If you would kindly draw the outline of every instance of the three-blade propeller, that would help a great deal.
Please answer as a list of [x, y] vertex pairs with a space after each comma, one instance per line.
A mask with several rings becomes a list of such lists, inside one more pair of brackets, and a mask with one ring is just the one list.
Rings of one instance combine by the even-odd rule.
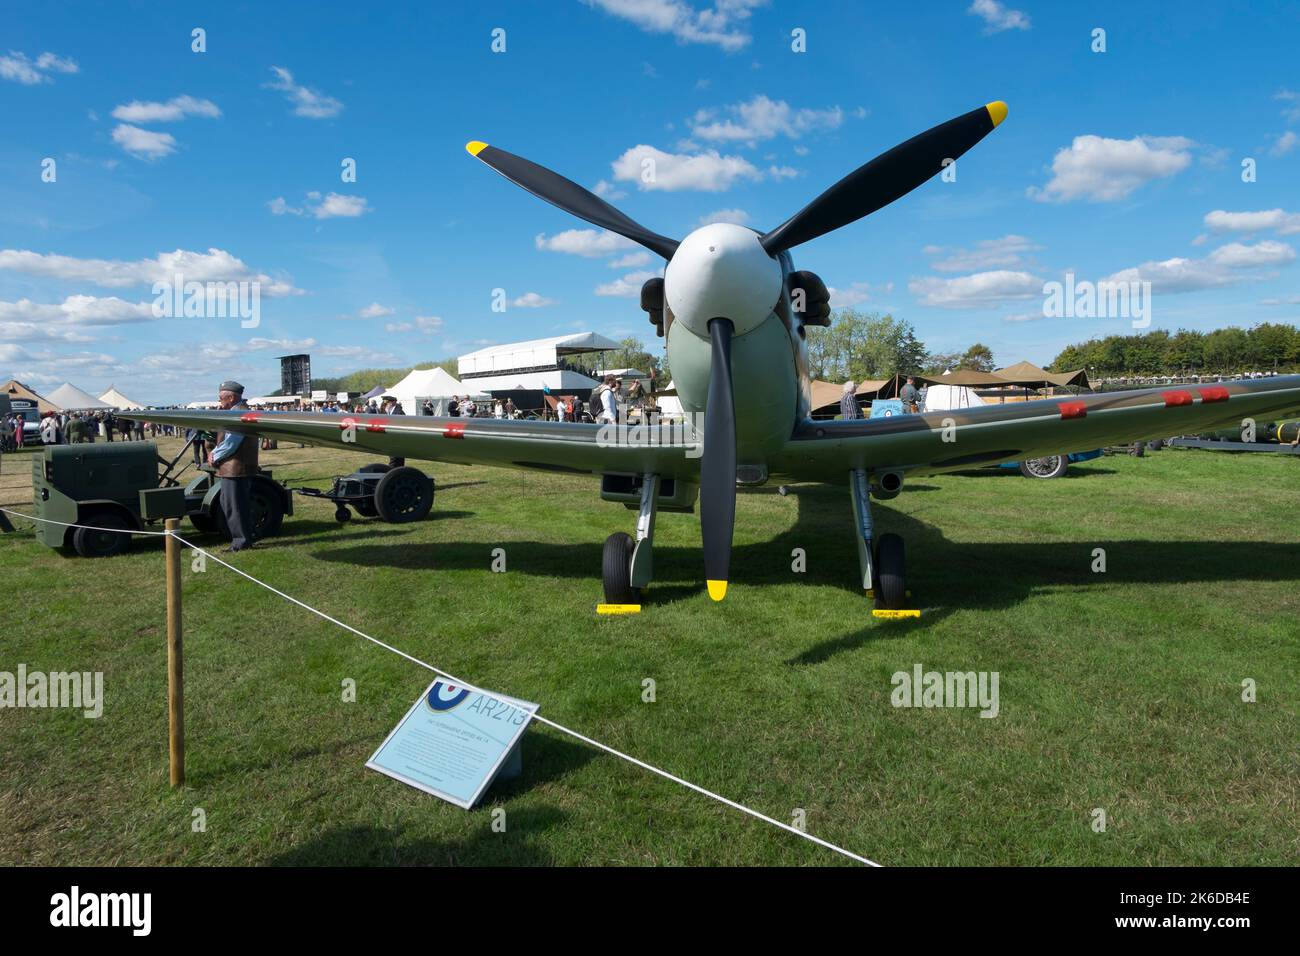
[[[763, 248], [772, 256], [865, 217], [916, 188], [966, 152], [1000, 124], [1007, 114], [1007, 106], [999, 100], [947, 121], [879, 155], [829, 188], [788, 220], [760, 237]], [[716, 316], [707, 321], [712, 351], [701, 471], [701, 526], [706, 576], [710, 597], [719, 602], [726, 593], [734, 523], [737, 452], [731, 350], [734, 323], [729, 316]], [[528, 160], [475, 140], [466, 145], [467, 150], [499, 173], [540, 198], [584, 220], [630, 239], [670, 261], [680, 242], [652, 232], [578, 184]]]

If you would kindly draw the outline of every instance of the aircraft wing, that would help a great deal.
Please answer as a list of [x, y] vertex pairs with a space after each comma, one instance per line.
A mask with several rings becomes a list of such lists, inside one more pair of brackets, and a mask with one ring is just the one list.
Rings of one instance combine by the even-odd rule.
[[803, 480], [843, 482], [850, 469], [899, 470], [921, 475], [1091, 449], [1138, 440], [1181, 435], [1253, 419], [1261, 425], [1300, 409], [1300, 375], [1052, 398], [863, 420], [802, 422], [771, 469], [772, 476]]
[[699, 464], [698, 449], [681, 442], [674, 445], [651, 441], [645, 430], [629, 429], [617, 440], [611, 440], [610, 432], [595, 424], [479, 418], [255, 411], [241, 410], [224, 411], [150, 410], [122, 414], [124, 418], [210, 431], [228, 430], [244, 434], [373, 453], [377, 456], [590, 474], [655, 472], [662, 476], [698, 480]]

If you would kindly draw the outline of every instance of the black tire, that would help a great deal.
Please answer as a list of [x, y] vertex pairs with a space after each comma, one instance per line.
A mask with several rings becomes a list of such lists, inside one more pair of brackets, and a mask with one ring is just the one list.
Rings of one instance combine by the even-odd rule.
[[375, 473], [382, 474], [392, 470], [392, 466], [386, 463], [371, 463], [358, 468], [358, 473]]
[[605, 602], [609, 604], [640, 604], [640, 589], [631, 587], [631, 563], [635, 544], [631, 536], [624, 532], [617, 532], [609, 536], [604, 543], [602, 554], [602, 574]]
[[417, 469], [405, 465], [386, 472], [376, 487], [374, 495], [375, 508], [382, 519], [391, 523], [406, 523], [421, 520], [427, 516], [432, 506], [434, 495], [434, 482]]
[[339, 505], [336, 509], [335, 516], [336, 522], [345, 523], [352, 519], [352, 513], [345, 505]]
[[[87, 527], [75, 529], [73, 536], [73, 547], [78, 555], [85, 558], [111, 557], [124, 553], [130, 548], [131, 535], [112, 531], [96, 531]], [[129, 529], [130, 525], [122, 515], [115, 511], [91, 511], [82, 519], [82, 523], [98, 528]]]
[[194, 528], [201, 533], [211, 534], [212, 533], [223, 533], [218, 521], [211, 515], [200, 512], [195, 512], [189, 515], [189, 519]]
[[1132, 457], [1136, 457], [1140, 458], [1145, 456], [1145, 444], [1139, 441], [1132, 444], [1129, 449], [1129, 455]]
[[1068, 470], [1069, 462], [1067, 455], [1052, 455], [1020, 462], [1019, 469], [1022, 475], [1027, 478], [1045, 480], [1059, 478], [1065, 475]]
[[[254, 478], [250, 491], [250, 507], [251, 517], [249, 533], [252, 542], [277, 535], [281, 529], [284, 515], [284, 511], [280, 495], [275, 485], [268, 480]], [[210, 519], [214, 521], [216, 528], [228, 541], [232, 538], [220, 502], [221, 489], [212, 500]]]
[[874, 566], [875, 580], [873, 588], [876, 608], [895, 610], [904, 609], [906, 602], [905, 561], [904, 540], [897, 534], [884, 534], [877, 540]]

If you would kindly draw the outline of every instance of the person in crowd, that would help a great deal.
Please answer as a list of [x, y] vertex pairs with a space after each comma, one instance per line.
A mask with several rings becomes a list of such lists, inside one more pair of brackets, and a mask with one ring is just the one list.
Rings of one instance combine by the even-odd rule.
[[114, 441], [114, 433], [116, 425], [116, 421], [111, 412], [104, 414], [103, 422], [106, 440], [111, 443]]
[[634, 378], [631, 382], [628, 389], [628, 401], [630, 406], [634, 408], [642, 408], [644, 403], [645, 391], [640, 379]]
[[45, 416], [41, 422], [41, 434], [42, 442], [47, 445], [53, 445], [58, 443], [58, 434], [57, 417], [52, 413]]
[[133, 431], [135, 440], [140, 441], [144, 440], [144, 422], [137, 418], [133, 423]]
[[616, 423], [618, 419], [617, 400], [617, 381], [614, 375], [607, 375], [602, 384], [593, 390], [591, 398], [592, 409], [597, 422], [602, 424]]
[[503, 419], [505, 415], [504, 406], [503, 402], [499, 399], [494, 401], [493, 410], [493, 417], [497, 419]]
[[841, 417], [844, 421], [861, 418], [860, 410], [856, 398], [856, 384], [851, 380], [844, 383], [840, 404]]
[[[252, 520], [251, 494], [252, 478], [258, 471], [258, 442], [237, 432], [221, 431], [218, 435], [218, 443], [208, 456], [223, 484], [218, 497], [231, 537], [231, 544], [225, 551], [237, 552], [251, 548], [254, 544]], [[244, 387], [236, 381], [228, 380], [219, 385], [218, 405], [223, 410], [246, 409], [243, 399]]]
[[556, 401], [555, 407], [556, 419], [560, 422], [565, 422], [567, 416], [568, 410], [566, 406], [567, 400], [567, 396], [559, 396]]
[[914, 376], [909, 375], [906, 379], [906, 382], [899, 392], [899, 397], [903, 405], [904, 411], [914, 413], [918, 411], [919, 392], [916, 385]]
[[16, 449], [22, 449], [24, 446], [25, 434], [24, 436], [25, 421], [22, 417], [15, 415], [15, 429], [14, 440]]
[[459, 400], [459, 396], [453, 395], [448, 404], [448, 414], [452, 417], [457, 417], [460, 415]]
[[505, 401], [505, 409], [506, 417], [510, 419], [514, 419], [518, 417], [518, 413], [512, 399], [508, 397]]

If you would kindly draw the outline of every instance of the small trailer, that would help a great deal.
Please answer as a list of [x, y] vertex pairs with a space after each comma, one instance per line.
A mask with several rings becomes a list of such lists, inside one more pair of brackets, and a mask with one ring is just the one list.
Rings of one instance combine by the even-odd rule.
[[329, 490], [301, 487], [292, 490], [301, 495], [324, 499], [336, 504], [335, 519], [341, 523], [351, 520], [350, 508], [363, 517], [379, 518], [390, 523], [406, 523], [421, 520], [428, 515], [433, 503], [435, 489], [434, 480], [415, 468], [403, 465], [395, 467], [384, 463], [371, 463], [348, 475], [334, 477]]

